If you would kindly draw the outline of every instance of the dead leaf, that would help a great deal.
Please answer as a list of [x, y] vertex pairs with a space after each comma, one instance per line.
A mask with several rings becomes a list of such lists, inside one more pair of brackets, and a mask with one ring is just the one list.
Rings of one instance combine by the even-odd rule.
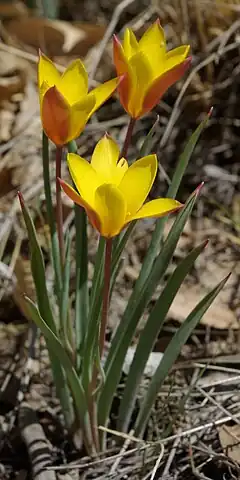
[[[185, 320], [188, 315], [198, 303], [209, 291], [203, 287], [196, 285], [183, 285], [180, 289], [169, 311], [169, 317], [181, 323]], [[223, 298], [223, 292], [220, 292], [214, 302], [201, 320], [201, 324], [220, 329], [239, 329], [239, 324], [234, 313], [225, 302]]]
[[225, 425], [218, 428], [218, 433], [220, 442], [225, 454], [229, 457], [234, 461], [240, 464], [240, 425], [238, 424], [237, 424], [233, 426], [227, 426]]
[[105, 32], [105, 26], [84, 24], [77, 22], [73, 24], [68, 22], [57, 20], [51, 20], [43, 18], [28, 17], [15, 20], [15, 19], [4, 23], [5, 30], [11, 37], [16, 39], [17, 41], [37, 49], [40, 48], [48, 55], [53, 56], [59, 56], [67, 54], [84, 56], [88, 53], [89, 49], [101, 40]]
[[1, 2], [0, 5], [0, 17], [1, 19], [12, 18], [16, 17], [25, 16], [28, 14], [28, 10], [26, 6], [20, 1], [13, 1], [9, 2]]

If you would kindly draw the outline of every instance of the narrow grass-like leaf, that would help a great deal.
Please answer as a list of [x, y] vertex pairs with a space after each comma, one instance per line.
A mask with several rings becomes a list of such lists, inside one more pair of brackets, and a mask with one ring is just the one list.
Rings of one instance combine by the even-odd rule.
[[169, 264], [181, 234], [194, 206], [200, 187], [198, 187], [178, 215], [165, 241], [162, 249], [156, 261], [148, 278], [142, 288], [140, 292], [134, 291], [130, 298], [120, 323], [112, 341], [105, 365], [106, 380], [101, 393], [99, 401], [99, 424], [105, 425], [109, 414], [114, 394], [120, 379], [123, 364], [127, 351], [144, 310], [150, 300], [157, 285], [163, 276]]
[[[57, 335], [57, 326], [55, 322], [51, 308], [46, 286], [46, 282], [44, 262], [40, 246], [39, 246], [37, 238], [36, 231], [29, 212], [24, 202], [22, 195], [19, 192], [19, 198], [25, 222], [27, 228], [31, 254], [31, 268], [35, 286], [40, 315], [43, 317], [48, 327], [53, 333], [55, 335]], [[72, 421], [72, 408], [63, 370], [60, 368], [54, 352], [49, 347], [49, 354], [54, 380], [56, 387], [57, 393], [59, 397], [63, 411], [66, 423], [69, 427]], [[34, 322], [36, 317], [32, 317]]]
[[43, 168], [44, 190], [46, 202], [47, 219], [50, 231], [51, 241], [52, 257], [55, 279], [55, 288], [58, 301], [59, 306], [61, 302], [62, 278], [60, 257], [56, 226], [52, 201], [51, 186], [50, 172], [49, 167], [50, 163], [49, 154], [49, 142], [48, 138], [44, 132], [42, 134], [42, 156]]
[[21, 193], [19, 193], [19, 198], [26, 227], [27, 229], [30, 246], [31, 258], [31, 268], [35, 286], [36, 290], [38, 304], [41, 316], [43, 317], [48, 325], [55, 334], [57, 333], [57, 329], [51, 308], [48, 294], [46, 284], [45, 268], [44, 263], [42, 252], [37, 239], [37, 234], [28, 209], [24, 201]]
[[61, 296], [61, 316], [60, 337], [64, 345], [69, 352], [73, 353], [74, 342], [73, 340], [75, 336], [74, 330], [72, 324], [70, 320], [69, 299], [70, 276], [71, 270], [71, 236], [69, 230], [66, 234], [66, 243], [65, 260], [63, 274], [63, 284]]
[[182, 346], [186, 343], [189, 337], [201, 319], [225, 284], [229, 277], [229, 275], [221, 281], [216, 287], [203, 298], [192, 311], [174, 335], [171, 341], [165, 351], [162, 359], [151, 381], [146, 393], [145, 397], [141, 403], [140, 411], [137, 417], [134, 430], [135, 430], [135, 435], [142, 436], [146, 427], [151, 411], [157, 396], [158, 392], [166, 377], [181, 351]]
[[[172, 180], [167, 192], [166, 197], [175, 198], [187, 167], [195, 147], [202, 132], [206, 126], [209, 119], [209, 113], [206, 117], [192, 134], [179, 158]], [[152, 269], [153, 264], [155, 260], [159, 247], [161, 243], [164, 227], [168, 217], [167, 216], [161, 218], [157, 220], [153, 235], [141, 268], [140, 274], [135, 284], [134, 289], [137, 296], [140, 291]]]
[[164, 323], [169, 309], [180, 287], [193, 265], [195, 261], [205, 247], [207, 242], [204, 242], [189, 253], [182, 261], [175, 270], [169, 279], [166, 285], [155, 304], [150, 314], [146, 324], [141, 333], [134, 357], [129, 371], [118, 414], [118, 420], [117, 429], [121, 431], [127, 431], [131, 417], [134, 408], [137, 391], [140, 384], [146, 363]]
[[[77, 371], [79, 371], [81, 365], [83, 349], [83, 344], [85, 341], [86, 333], [88, 329], [89, 313], [89, 302], [88, 279], [88, 249], [87, 226], [87, 218], [84, 209], [75, 204], [74, 206], [75, 214], [76, 242], [76, 284], [75, 307], [75, 329], [76, 331]], [[68, 152], [77, 154], [77, 145], [75, 141], [68, 142]]]
[[159, 125], [159, 116], [157, 116], [157, 118], [153, 125], [146, 136], [142, 145], [139, 152], [138, 157], [139, 158], [143, 157], [150, 154], [151, 152], [155, 134]]
[[42, 317], [39, 310], [35, 304], [27, 297], [25, 297], [27, 304], [27, 308], [31, 317], [35, 323], [39, 328], [48, 342], [49, 347], [50, 351], [56, 355], [58, 359], [59, 365], [63, 367], [66, 373], [67, 378], [72, 395], [74, 400], [76, 411], [80, 416], [79, 420], [82, 422], [86, 419], [87, 415], [87, 407], [85, 395], [83, 389], [73, 365], [67, 353], [59, 339], [49, 327]]

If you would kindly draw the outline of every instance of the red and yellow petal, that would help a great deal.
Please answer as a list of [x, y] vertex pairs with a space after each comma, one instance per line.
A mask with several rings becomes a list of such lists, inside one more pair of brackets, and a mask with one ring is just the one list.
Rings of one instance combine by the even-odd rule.
[[135, 82], [134, 73], [124, 53], [123, 47], [120, 42], [115, 35], [113, 38], [113, 58], [117, 73], [118, 76], [123, 77], [118, 88], [121, 103], [124, 109], [131, 115], [131, 114], [128, 110], [128, 106], [133, 86]]
[[100, 220], [98, 215], [96, 211], [94, 211], [88, 203], [68, 184], [61, 179], [58, 179], [61, 186], [64, 191], [69, 198], [75, 203], [84, 208], [88, 216], [90, 221], [94, 228], [98, 230], [100, 233], [101, 227]]
[[51, 140], [54, 143], [59, 146], [63, 145], [68, 142], [70, 123], [70, 107], [64, 98], [55, 86], [53, 86], [47, 90], [42, 100], [41, 111], [41, 116], [43, 128], [46, 134]]
[[145, 96], [143, 104], [142, 115], [152, 110], [160, 100], [163, 95], [171, 85], [181, 78], [190, 65], [191, 61], [191, 57], [189, 57], [180, 64], [177, 65], [173, 68], [154, 80], [147, 92]]

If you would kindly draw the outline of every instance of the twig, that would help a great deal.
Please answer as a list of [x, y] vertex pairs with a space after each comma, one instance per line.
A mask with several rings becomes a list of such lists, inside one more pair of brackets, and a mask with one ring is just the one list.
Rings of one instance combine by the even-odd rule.
[[161, 450], [154, 467], [151, 475], [150, 480], [154, 480], [156, 474], [158, 469], [164, 453], [164, 448], [163, 444], [160, 444], [160, 446]]
[[112, 18], [106, 31], [104, 36], [99, 45], [96, 55], [89, 77], [90, 81], [94, 78], [97, 69], [105, 49], [110, 39], [113, 34], [119, 19], [119, 18], [126, 8], [136, 0], [122, 0], [117, 6], [113, 13]]

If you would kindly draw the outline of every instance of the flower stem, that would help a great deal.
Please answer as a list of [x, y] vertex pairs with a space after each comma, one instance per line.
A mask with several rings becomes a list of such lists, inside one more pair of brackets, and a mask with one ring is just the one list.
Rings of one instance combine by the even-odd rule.
[[107, 239], [106, 238], [105, 251], [104, 274], [103, 300], [102, 311], [102, 316], [100, 330], [99, 345], [100, 359], [102, 356], [104, 347], [105, 339], [105, 335], [107, 324], [108, 317], [109, 301], [110, 288], [111, 272], [111, 266], [112, 244], [112, 239], [111, 238]]
[[136, 119], [131, 117], [130, 118], [126, 135], [123, 147], [119, 158], [126, 157], [130, 143], [133, 131], [136, 121]]
[[42, 156], [43, 168], [44, 188], [45, 194], [47, 215], [47, 219], [50, 231], [53, 263], [55, 275], [55, 284], [58, 300], [59, 306], [61, 302], [62, 277], [60, 259], [58, 240], [52, 200], [51, 183], [49, 167], [50, 162], [49, 157], [49, 142], [48, 138], [43, 131], [42, 142]]
[[56, 219], [58, 236], [59, 246], [60, 256], [62, 269], [63, 269], [65, 258], [64, 244], [63, 225], [63, 214], [61, 196], [61, 188], [59, 183], [58, 178], [61, 178], [61, 170], [62, 150], [63, 152], [62, 147], [56, 147]]

